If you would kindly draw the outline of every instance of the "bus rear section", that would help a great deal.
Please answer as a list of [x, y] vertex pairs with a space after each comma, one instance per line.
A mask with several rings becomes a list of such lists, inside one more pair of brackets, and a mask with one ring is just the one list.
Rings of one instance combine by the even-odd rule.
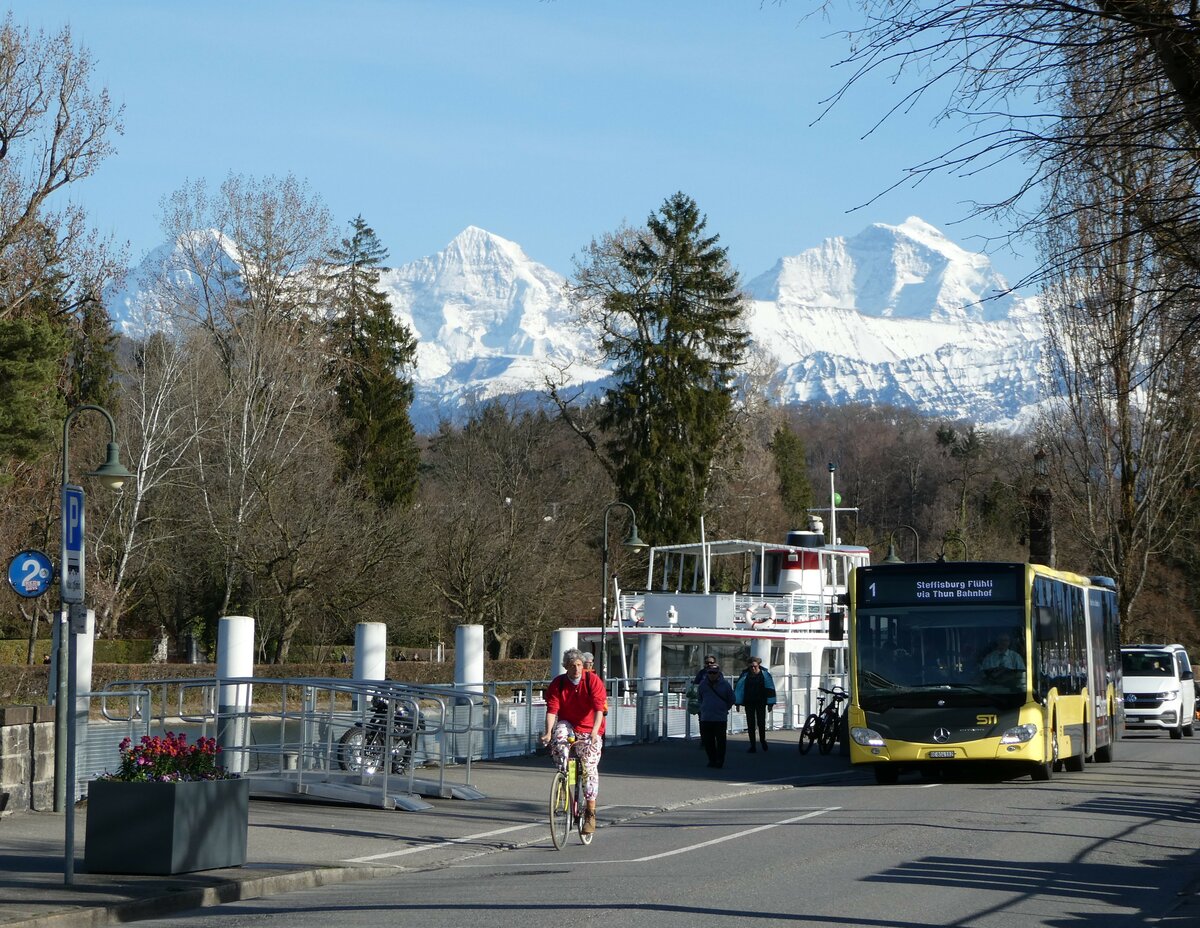
[[1042, 780], [1061, 766], [1079, 770], [1097, 748], [1096, 716], [1104, 716], [1103, 732], [1111, 732], [1106, 710], [1090, 710], [1086, 578], [1015, 563], [956, 562], [950, 563], [878, 565], [856, 569], [851, 595], [850, 652], [851, 663], [850, 750], [852, 763], [871, 764], [878, 782], [894, 782], [902, 769], [990, 762], [1009, 764]]

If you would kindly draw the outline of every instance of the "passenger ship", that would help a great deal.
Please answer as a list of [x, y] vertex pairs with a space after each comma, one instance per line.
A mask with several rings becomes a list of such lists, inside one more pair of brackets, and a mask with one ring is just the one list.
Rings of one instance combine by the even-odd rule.
[[[741, 540], [726, 540], [650, 547], [646, 590], [637, 592], [613, 590], [613, 612], [604, 628], [560, 629], [556, 636], [567, 648], [576, 642], [581, 649], [594, 652], [609, 678], [642, 679], [692, 677], [706, 654], [715, 654], [726, 674], [739, 674], [749, 657], [758, 656], [780, 684], [788, 674], [799, 686], [845, 684], [846, 644], [841, 635], [830, 636], [831, 616], [834, 623], [844, 622], [844, 599], [852, 568], [871, 562], [868, 547], [826, 543], [822, 518], [812, 516], [808, 529], [790, 532], [785, 543]], [[734, 575], [743, 575], [748, 560], [750, 584], [744, 591], [714, 592], [711, 587], [724, 558], [742, 558], [732, 566]]]

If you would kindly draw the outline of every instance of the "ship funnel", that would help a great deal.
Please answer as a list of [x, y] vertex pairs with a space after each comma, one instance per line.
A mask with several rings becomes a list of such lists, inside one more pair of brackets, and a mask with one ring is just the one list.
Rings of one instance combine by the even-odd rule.
[[825, 541], [823, 522], [819, 516], [810, 516], [808, 530], [792, 530], [787, 537], [787, 544], [790, 546], [812, 548], [824, 547]]

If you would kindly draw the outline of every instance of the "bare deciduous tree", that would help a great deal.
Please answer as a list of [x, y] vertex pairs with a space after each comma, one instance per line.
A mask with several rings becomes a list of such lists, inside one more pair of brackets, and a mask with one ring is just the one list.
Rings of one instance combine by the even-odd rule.
[[165, 225], [177, 249], [159, 284], [160, 310], [178, 324], [205, 332], [206, 342], [194, 341], [191, 408], [193, 442], [192, 476], [197, 509], [225, 561], [220, 611], [227, 611], [248, 579], [249, 539], [264, 506], [264, 489], [274, 481], [304, 481], [306, 476], [296, 465], [303, 457], [306, 437], [332, 414], [318, 324], [314, 318], [317, 276], [313, 272], [329, 247], [330, 222], [327, 209], [293, 178], [254, 181], [231, 176], [213, 199], [202, 182], [181, 190], [170, 199]]
[[69, 28], [51, 36], [16, 26], [10, 12], [0, 27], [0, 320], [18, 317], [26, 312], [51, 272], [64, 277], [59, 286], [67, 311], [92, 294], [115, 272], [115, 265], [88, 228], [82, 207], [52, 196], [66, 187], [90, 176], [113, 150], [111, 135], [121, 133], [121, 108], [114, 108], [106, 91], [91, 89], [93, 65], [87, 50], [74, 46]]
[[1172, 183], [1169, 167], [1135, 147], [1122, 152], [1102, 151], [1080, 156], [1073, 177], [1062, 179], [1051, 192], [1071, 221], [1044, 231], [1043, 246], [1048, 253], [1061, 254], [1063, 241], [1076, 245], [1072, 261], [1057, 274], [1043, 296], [1055, 398], [1041, 425], [1060, 476], [1059, 510], [1066, 515], [1075, 538], [1086, 546], [1096, 569], [1117, 579], [1123, 620], [1128, 623], [1154, 560], [1172, 549], [1183, 511], [1180, 502], [1192, 481], [1200, 438], [1195, 392], [1198, 355], [1193, 341], [1181, 340], [1178, 307], [1159, 281], [1195, 277], [1195, 272], [1164, 254], [1141, 222], [1141, 206], [1129, 191], [1155, 189]]
[[528, 656], [543, 646], [553, 628], [590, 619], [586, 604], [599, 601], [600, 563], [593, 553], [594, 572], [579, 567], [589, 561], [588, 541], [600, 541], [595, 515], [608, 500], [596, 487], [606, 485], [601, 469], [591, 456], [581, 456], [563, 427], [542, 414], [511, 412], [498, 403], [487, 406], [460, 430], [446, 425], [431, 443], [420, 507], [426, 521], [429, 578], [444, 600], [452, 620], [485, 625], [493, 657], [506, 658], [515, 651]]
[[[1045, 185], [1070, 181], [1079, 156], [1134, 151], [1157, 158], [1178, 182], [1141, 192], [1138, 225], [1157, 250], [1193, 267], [1200, 267], [1200, 200], [1196, 197], [1200, 175], [1200, 39], [1195, 10], [1188, 4], [1163, 0], [1092, 0], [1081, 4], [1060, 0], [1039, 0], [1018, 4], [992, 0], [923, 0], [901, 3], [890, 0], [859, 0], [868, 24], [849, 34], [851, 76], [829, 105], [833, 105], [868, 77], [915, 76], [916, 82], [880, 119], [908, 112], [920, 100], [934, 97], [943, 117], [967, 123], [966, 140], [908, 169], [913, 182], [935, 171], [970, 176], [1001, 160], [1023, 159], [1029, 170], [1014, 190], [974, 208], [1010, 221], [1013, 233], [1036, 232], [1043, 224], [1062, 227], [1073, 207], [1041, 196]], [[1106, 243], [1064, 241], [1031, 278], [1050, 276], [1069, 266], [1077, 249], [1101, 249]], [[1080, 69], [1084, 62], [1104, 62], [1103, 66]]]
[[[125, 603], [137, 594], [135, 581], [151, 556], [175, 534], [187, 528], [164, 517], [163, 494], [181, 480], [183, 464], [190, 454], [194, 433], [188, 428], [191, 418], [184, 405], [183, 381], [187, 354], [180, 339], [168, 333], [152, 333], [136, 345], [122, 375], [124, 401], [120, 411], [126, 465], [134, 474], [109, 512], [109, 530], [101, 533], [98, 557], [111, 596], [106, 602], [97, 604], [97, 635], [116, 637]], [[159, 496], [159, 505], [152, 511], [148, 502]]]

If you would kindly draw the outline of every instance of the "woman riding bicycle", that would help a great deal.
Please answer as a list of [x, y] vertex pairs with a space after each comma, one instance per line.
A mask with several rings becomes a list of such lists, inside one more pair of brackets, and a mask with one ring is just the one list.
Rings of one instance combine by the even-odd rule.
[[586, 772], [584, 795], [587, 804], [581, 833], [590, 834], [595, 831], [595, 805], [598, 792], [598, 767], [602, 751], [605, 722], [604, 711], [607, 700], [605, 689], [597, 674], [584, 672], [583, 652], [573, 647], [564, 653], [562, 663], [566, 672], [556, 677], [545, 691], [546, 711], [545, 731], [541, 736], [541, 743], [550, 746], [556, 761], [562, 762], [564, 752], [571, 751], [570, 735], [574, 735], [573, 751], [583, 762]]

